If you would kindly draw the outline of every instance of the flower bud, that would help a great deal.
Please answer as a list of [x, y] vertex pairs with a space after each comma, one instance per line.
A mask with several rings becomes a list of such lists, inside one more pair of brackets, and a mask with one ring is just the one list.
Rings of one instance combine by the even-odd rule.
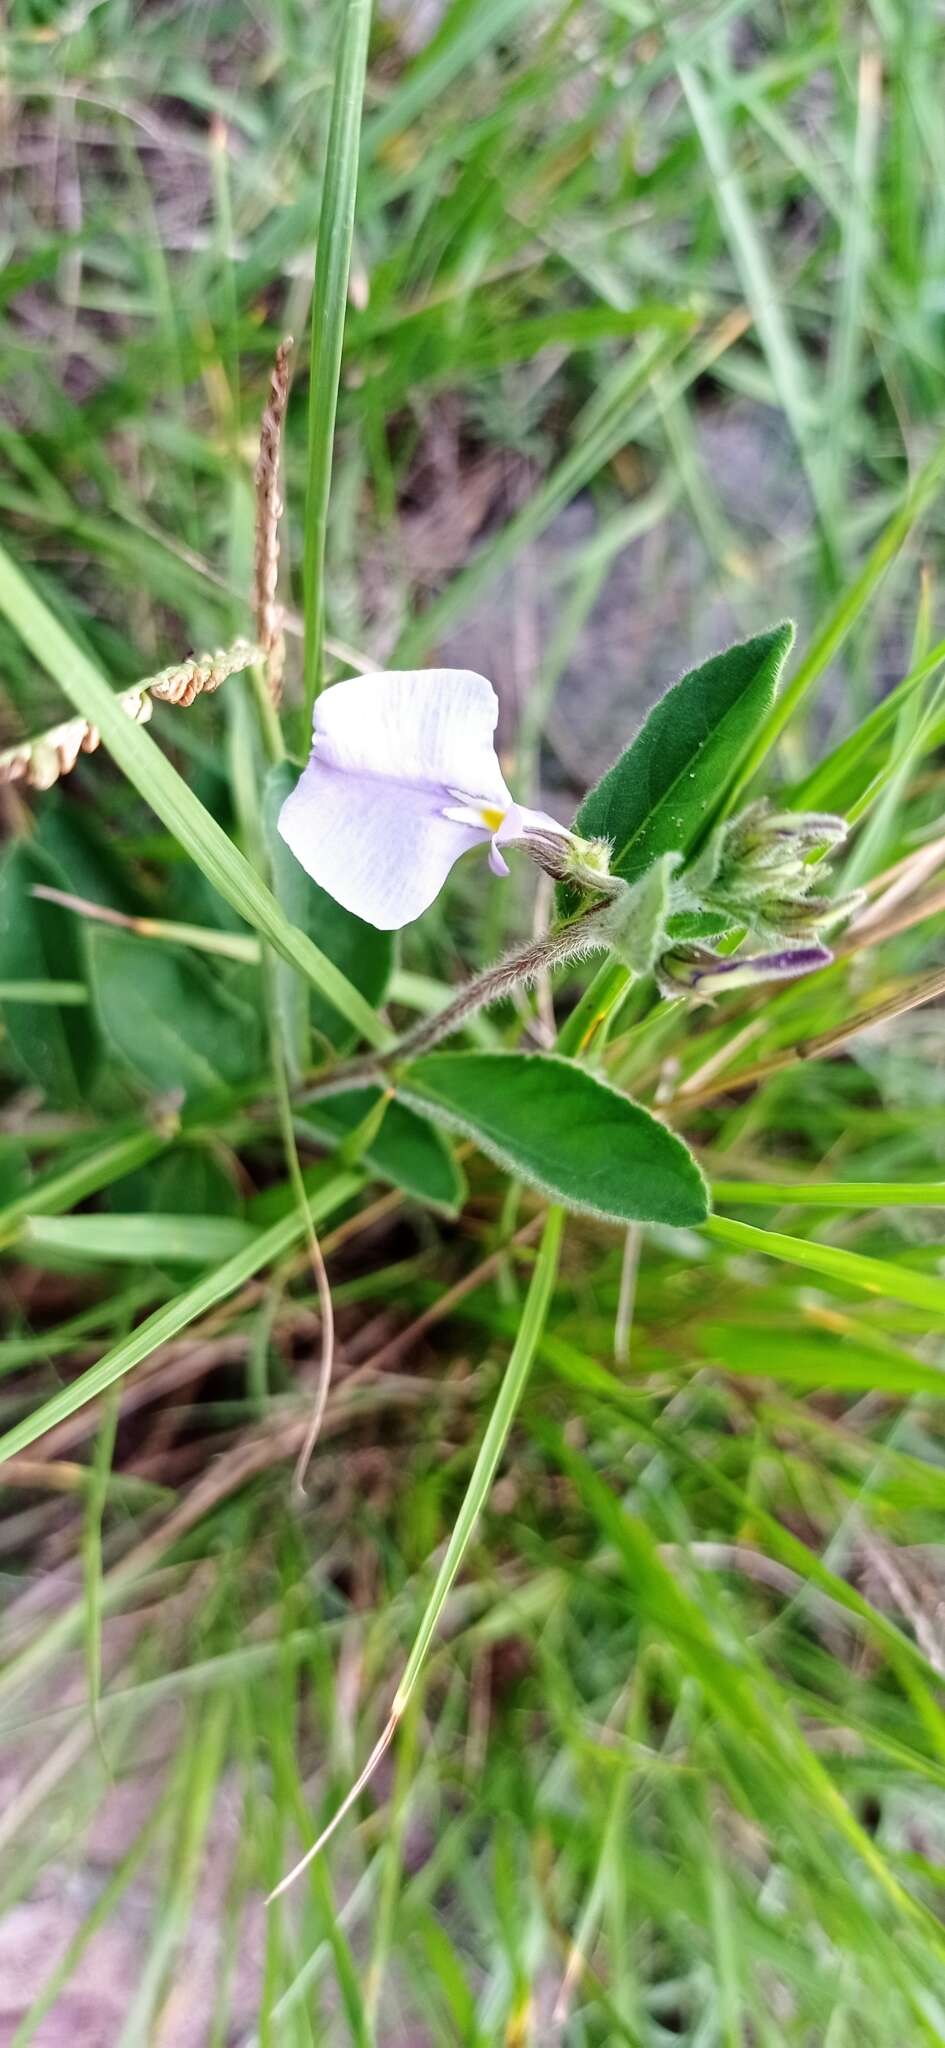
[[823, 896], [799, 896], [762, 897], [757, 904], [758, 921], [781, 933], [813, 936], [836, 912], [836, 906], [832, 900]]
[[678, 947], [663, 955], [656, 970], [658, 983], [663, 994], [672, 998], [686, 993], [698, 1000], [732, 989], [760, 985], [768, 981], [793, 979], [830, 964], [833, 956], [825, 947], [816, 943], [803, 947], [788, 947], [775, 952], [753, 956], [721, 956], [702, 946]]
[[622, 885], [609, 872], [611, 843], [603, 839], [585, 839], [563, 828], [552, 829], [529, 823], [520, 838], [507, 837], [504, 843], [527, 853], [536, 864], [557, 881], [568, 881], [585, 891], [606, 896], [614, 896]]
[[824, 879], [824, 862], [811, 859], [817, 848], [830, 850], [846, 838], [846, 822], [830, 814], [777, 812], [762, 798], [723, 827], [712, 848], [710, 867], [692, 875], [706, 907], [721, 911], [767, 940], [811, 939], [856, 905], [853, 897], [835, 900], [812, 893], [815, 882]]

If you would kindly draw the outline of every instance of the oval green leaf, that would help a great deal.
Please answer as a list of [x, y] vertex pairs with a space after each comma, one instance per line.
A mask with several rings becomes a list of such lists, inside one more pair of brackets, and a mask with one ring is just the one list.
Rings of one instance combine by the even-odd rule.
[[[786, 622], [716, 655], [672, 686], [653, 708], [635, 738], [582, 803], [573, 826], [582, 836], [607, 838], [613, 846], [612, 872], [630, 881], [640, 875], [658, 855], [676, 848], [688, 855], [719, 816], [756, 733], [773, 704], [781, 671], [795, 635], [792, 624]], [[578, 901], [573, 891], [562, 895], [562, 908], [571, 911]]]
[[[14, 846], [0, 871], [0, 979], [8, 983], [85, 983], [86, 963], [82, 934], [72, 913], [33, 894], [35, 884], [66, 886], [62, 871], [39, 847], [22, 843]], [[87, 1101], [100, 1051], [94, 1019], [87, 1005], [23, 1000], [6, 1004], [4, 1016], [5, 1033], [20, 1065], [56, 1105], [73, 1107]]]
[[559, 1056], [508, 1052], [431, 1053], [412, 1062], [398, 1083], [398, 1095], [419, 1112], [471, 1137], [489, 1157], [570, 1208], [619, 1222], [641, 1221], [683, 1226], [699, 1224], [708, 1212], [708, 1193], [701, 1172], [683, 1142], [641, 1106]]
[[240, 1082], [258, 1071], [261, 1054], [258, 1016], [192, 955], [164, 943], [152, 943], [98, 926], [89, 935], [93, 988], [103, 1031], [123, 1060], [153, 1090], [194, 1096], [209, 1095]]
[[[389, 1101], [382, 1120], [360, 1157], [377, 1175], [422, 1201], [453, 1214], [459, 1211], [465, 1195], [465, 1180], [449, 1146], [440, 1132], [415, 1114], [400, 1101]], [[307, 1106], [304, 1117], [296, 1117], [296, 1129], [308, 1128], [319, 1140], [340, 1146], [369, 1117], [381, 1094], [377, 1088], [367, 1087], [328, 1096]]]

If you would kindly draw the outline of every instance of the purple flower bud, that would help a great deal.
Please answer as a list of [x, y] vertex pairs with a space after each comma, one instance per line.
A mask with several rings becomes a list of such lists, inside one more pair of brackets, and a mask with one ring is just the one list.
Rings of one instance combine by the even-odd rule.
[[657, 970], [659, 984], [665, 994], [676, 995], [685, 991], [704, 998], [732, 989], [759, 985], [771, 980], [793, 979], [829, 965], [833, 957], [829, 950], [818, 943], [802, 947], [788, 947], [761, 955], [724, 957], [702, 947], [679, 947], [663, 956]]

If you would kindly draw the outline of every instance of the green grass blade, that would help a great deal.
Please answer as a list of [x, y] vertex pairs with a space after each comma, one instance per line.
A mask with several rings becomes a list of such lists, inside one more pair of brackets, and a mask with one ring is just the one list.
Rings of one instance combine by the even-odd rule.
[[207, 1836], [218, 1796], [232, 1706], [230, 1696], [224, 1694], [211, 1699], [203, 1709], [181, 1758], [181, 1766], [176, 1775], [177, 1809], [168, 1843], [166, 1889], [155, 1920], [151, 1947], [138, 1974], [135, 1994], [116, 2048], [135, 2048], [138, 2042], [157, 2038], [163, 2030], [160, 2014], [170, 2006], [174, 1995], [170, 1983], [173, 1961], [185, 1937], [196, 1902], [201, 1872], [207, 1848]]
[[98, 1931], [107, 1926], [146, 1856], [150, 1854], [164, 1821], [170, 1794], [166, 1791], [157, 1800], [143, 1827], [102, 1887], [93, 1905], [21, 2021], [10, 2041], [10, 2048], [28, 2048], [43, 2021], [56, 2002]]
[[804, 360], [789, 326], [782, 299], [737, 166], [731, 151], [722, 112], [695, 66], [679, 56], [675, 65], [711, 175], [712, 189], [735, 266], [763, 348], [780, 405], [788, 421], [806, 469], [811, 490], [830, 549], [834, 551], [833, 529], [823, 488], [815, 438], [815, 421]]
[[510, 34], [518, 17], [533, 8], [536, 0], [477, 0], [475, 7], [453, 6], [448, 10], [435, 35], [399, 83], [383, 111], [371, 117], [365, 131], [365, 149], [373, 154], [385, 140], [409, 127], [431, 102], [435, 102], [453, 81], [482, 51]]
[[[582, 489], [586, 487], [655, 408], [655, 401], [647, 402], [652, 377], [676, 358], [683, 344], [678, 334], [658, 337], [632, 353], [620, 366], [607, 395], [599, 394], [576, 425], [574, 446], [513, 518], [452, 581], [447, 588], [402, 634], [395, 651], [396, 661], [407, 666], [422, 658], [452, 623], [473, 605], [487, 587]], [[698, 375], [699, 350], [685, 359], [693, 376]]]
[[0, 1004], [9, 1002], [42, 1003], [58, 1006], [79, 1006], [89, 1003], [88, 991], [82, 982], [44, 980], [0, 981]]
[[548, 1212], [516, 1338], [467, 1489], [406, 1665], [392, 1711], [397, 1716], [403, 1713], [421, 1671], [447, 1597], [458, 1572], [502, 1455], [545, 1323], [555, 1281], [564, 1220], [562, 1209], [553, 1207]]
[[894, 559], [945, 480], [945, 441], [943, 437], [908, 491], [903, 502], [871, 550], [860, 572], [838, 597], [805, 656], [763, 725], [743, 766], [732, 801], [747, 786], [807, 696], [842, 647]]
[[831, 336], [827, 375], [826, 444], [824, 454], [826, 485], [833, 524], [838, 522], [846, 491], [849, 448], [855, 444], [864, 318], [864, 300], [867, 288], [874, 205], [874, 189], [882, 108], [881, 70], [876, 50], [866, 47], [861, 51], [858, 78], [856, 131], [851, 166], [849, 202], [846, 206], [838, 268], [840, 278], [837, 312]]
[[117, 1397], [112, 1395], [104, 1406], [94, 1445], [83, 1523], [81, 1548], [84, 1600], [85, 1669], [89, 1706], [97, 1738], [100, 1742], [98, 1711], [101, 1688], [103, 1587], [102, 1580], [102, 1524], [113, 1460], [119, 1408]]
[[153, 1213], [123, 1215], [111, 1212], [106, 1215], [83, 1215], [58, 1218], [28, 1217], [18, 1242], [23, 1254], [50, 1254], [72, 1258], [136, 1263], [166, 1261], [188, 1264], [204, 1264], [229, 1257], [251, 1244], [257, 1234], [251, 1225], [236, 1217], [188, 1215], [183, 1217]]
[[277, 1899], [321, 1852], [384, 1756], [405, 1714], [421, 1674], [445, 1604], [463, 1560], [504, 1449], [544, 1328], [556, 1279], [565, 1212], [556, 1206], [548, 1210], [515, 1340], [471, 1476], [384, 1727], [362, 1771], [323, 1832], [298, 1863], [276, 1886], [270, 1901]]
[[914, 701], [915, 695], [945, 662], [945, 641], [939, 641], [829, 755], [821, 761], [801, 783], [792, 788], [786, 800], [793, 809], [820, 808], [830, 804], [836, 791], [842, 791], [850, 775], [894, 726], [902, 712]]
[[846, 1209], [915, 1206], [945, 1208], [945, 1182], [783, 1182], [716, 1180], [711, 1183], [713, 1201], [728, 1206], [769, 1206], [794, 1205]]
[[102, 1145], [90, 1149], [69, 1165], [39, 1176], [25, 1192], [0, 1209], [0, 1247], [10, 1243], [30, 1218], [53, 1215], [67, 1209], [152, 1160], [170, 1143], [175, 1134], [173, 1126], [163, 1129], [150, 1125], [108, 1140]]
[[370, 0], [345, 0], [332, 104], [319, 226], [312, 311], [308, 427], [308, 466], [303, 573], [305, 617], [304, 663], [305, 743], [307, 749], [314, 701], [321, 686], [325, 623], [324, 564], [338, 386], [340, 376], [357, 183], [362, 106], [371, 14]]
[[702, 1227], [711, 1238], [730, 1249], [778, 1258], [843, 1285], [927, 1311], [937, 1321], [945, 1319], [945, 1282], [932, 1275], [913, 1271], [892, 1261], [870, 1257], [841, 1248], [808, 1241], [715, 1216]]

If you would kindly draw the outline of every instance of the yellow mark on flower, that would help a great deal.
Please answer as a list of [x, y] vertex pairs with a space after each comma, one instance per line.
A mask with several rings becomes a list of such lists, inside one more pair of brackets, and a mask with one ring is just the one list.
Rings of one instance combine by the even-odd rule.
[[505, 812], [501, 809], [494, 806], [482, 805], [479, 814], [483, 824], [491, 831], [497, 831], [504, 820]]

